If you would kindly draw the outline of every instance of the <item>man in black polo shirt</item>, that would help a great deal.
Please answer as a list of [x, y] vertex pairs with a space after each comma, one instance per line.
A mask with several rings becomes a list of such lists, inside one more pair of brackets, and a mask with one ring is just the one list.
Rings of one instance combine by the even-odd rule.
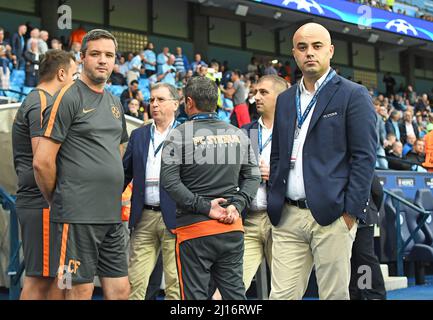
[[107, 31], [96, 29], [89, 32], [84, 38], [81, 52], [83, 67], [81, 78], [72, 85], [63, 88], [55, 98], [53, 105], [49, 107], [49, 113], [44, 118], [44, 133], [34, 160], [35, 177], [42, 192], [50, 204], [53, 224], [57, 232], [57, 246], [56, 250], [59, 260], [58, 283], [61, 288], [66, 288], [66, 299], [92, 299], [94, 277], [98, 275], [101, 281], [105, 299], [127, 299], [129, 294], [125, 233], [121, 220], [121, 200], [124, 178], [121, 154], [122, 145], [128, 139], [121, 101], [103, 88], [113, 69], [117, 44], [116, 38]]
[[40, 66], [40, 83], [34, 90], [30, 92], [18, 110], [12, 129], [12, 136], [14, 163], [18, 181], [18, 187], [16, 203], [16, 209], [20, 224], [23, 247], [25, 268], [25, 275], [23, 289], [21, 293], [21, 299], [41, 300], [48, 298], [60, 299], [59, 293], [53, 285], [50, 295], [48, 294], [57, 270], [52, 259], [51, 249], [53, 237], [50, 228], [50, 221], [49, 206], [36, 184], [32, 163], [34, 154], [38, 145], [42, 129], [42, 114], [56, 92], [66, 85], [71, 84], [77, 68], [72, 54], [59, 50], [50, 50], [45, 55]]

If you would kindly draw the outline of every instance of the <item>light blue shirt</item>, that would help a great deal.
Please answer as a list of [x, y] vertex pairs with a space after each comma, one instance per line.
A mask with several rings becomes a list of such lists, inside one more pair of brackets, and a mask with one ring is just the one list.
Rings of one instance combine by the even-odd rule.
[[398, 122], [396, 122], [392, 121], [392, 124], [395, 130], [396, 140], [399, 141], [401, 136], [400, 137], [400, 132], [398, 124]]
[[[166, 75], [160, 82], [170, 84], [174, 86], [176, 85], [176, 81], [175, 78], [176, 74], [175, 72], [171, 72], [167, 74]], [[172, 70], [176, 71], [175, 67], [171, 65], [165, 64], [161, 66], [161, 72], [158, 74], [162, 74], [171, 69]]]
[[168, 58], [166, 57], [164, 53], [159, 53], [157, 57], [157, 70], [158, 74], [164, 73], [162, 71], [162, 66], [167, 65]]
[[[156, 54], [151, 50], [145, 50], [144, 53], [145, 60], [151, 63], [157, 62], [156, 61]], [[153, 65], [145, 63], [145, 69], [148, 70], [155, 71], [156, 69], [157, 68]]]

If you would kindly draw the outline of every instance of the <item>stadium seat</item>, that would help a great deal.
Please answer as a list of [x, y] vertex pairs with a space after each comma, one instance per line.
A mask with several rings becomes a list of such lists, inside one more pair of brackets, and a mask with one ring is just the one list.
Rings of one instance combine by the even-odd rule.
[[[425, 282], [424, 277], [424, 262], [433, 262], [433, 247], [427, 244], [429, 241], [422, 230], [418, 230], [415, 234], [414, 237], [405, 248], [403, 254], [404, 261], [415, 262], [416, 267], [415, 272], [416, 284], [422, 284]], [[396, 257], [397, 252], [396, 239], [396, 208], [390, 196], [389, 195], [385, 201], [385, 212], [387, 224], [387, 238], [386, 249], [390, 251], [389, 257], [390, 256]], [[401, 203], [399, 207], [400, 213], [400, 225], [402, 244], [406, 242], [411, 234], [416, 229], [419, 214], [414, 210]], [[404, 197], [402, 189], [392, 189], [391, 192], [403, 198]]]
[[120, 96], [122, 93], [127, 87], [126, 86], [114, 85], [110, 85], [112, 86], [107, 86], [106, 89], [114, 95], [120, 97]]
[[20, 89], [19, 91], [21, 91], [21, 88], [24, 86], [25, 78], [25, 74], [24, 70], [13, 70], [10, 76], [10, 86], [19, 87]]
[[35, 88], [31, 87], [24, 86], [22, 90], [23, 93], [27, 95]]
[[433, 197], [432, 190], [430, 189], [420, 189], [416, 191], [415, 200], [415, 204], [421, 207], [425, 210], [431, 212], [431, 214], [427, 219], [423, 229], [422, 229], [426, 237], [426, 243], [427, 243], [431, 246], [433, 246], [433, 216], [432, 218], [433, 210]]
[[142, 91], [149, 90], [150, 84], [149, 85], [149, 80], [144, 78], [140, 78], [139, 80], [138, 78], [139, 84], [139, 89]]

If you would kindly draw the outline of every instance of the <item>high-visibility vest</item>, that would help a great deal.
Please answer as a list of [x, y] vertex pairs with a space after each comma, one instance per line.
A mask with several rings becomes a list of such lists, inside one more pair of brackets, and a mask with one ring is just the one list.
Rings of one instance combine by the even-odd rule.
[[132, 187], [132, 183], [130, 183], [126, 188], [122, 194], [122, 202], [121, 215], [122, 221], [129, 221], [131, 205]]
[[425, 144], [425, 162], [421, 165], [425, 168], [430, 172], [433, 172], [433, 130], [426, 134], [424, 138]]

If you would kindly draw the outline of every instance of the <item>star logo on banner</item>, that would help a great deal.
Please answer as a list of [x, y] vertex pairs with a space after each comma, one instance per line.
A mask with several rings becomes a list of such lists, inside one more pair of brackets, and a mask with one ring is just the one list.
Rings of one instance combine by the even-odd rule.
[[409, 30], [411, 31], [414, 36], [418, 35], [417, 31], [416, 30], [411, 24], [406, 21], [402, 19], [396, 19], [388, 22], [385, 27], [387, 28], [385, 29], [391, 30], [391, 28], [395, 28], [395, 31], [399, 33], [403, 33], [407, 35]]
[[284, 0], [282, 4], [286, 6], [291, 3], [295, 3], [297, 6], [296, 10], [303, 10], [308, 12], [311, 13], [311, 8], [315, 8], [317, 12], [318, 12], [323, 15], [324, 14], [324, 10], [321, 7], [316, 1], [312, 0]]

